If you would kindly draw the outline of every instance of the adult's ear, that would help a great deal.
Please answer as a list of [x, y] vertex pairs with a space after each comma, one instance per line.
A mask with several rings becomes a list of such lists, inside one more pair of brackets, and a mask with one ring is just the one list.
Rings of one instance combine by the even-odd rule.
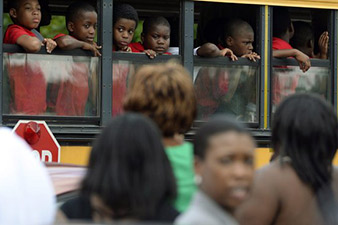
[[17, 17], [17, 13], [15, 8], [11, 8], [9, 11], [9, 13], [11, 17], [16, 19]]
[[294, 35], [294, 27], [292, 22], [291, 22], [288, 29], [289, 35], [289, 39], [291, 39]]
[[314, 43], [312, 39], [310, 39], [309, 41], [308, 39], [307, 46], [309, 48], [314, 48]]
[[69, 32], [73, 32], [74, 30], [74, 23], [70, 21], [70, 22], [67, 23], [67, 28]]

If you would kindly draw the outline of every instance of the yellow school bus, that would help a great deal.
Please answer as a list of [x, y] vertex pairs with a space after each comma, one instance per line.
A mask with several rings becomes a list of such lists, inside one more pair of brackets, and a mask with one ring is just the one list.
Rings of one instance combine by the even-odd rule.
[[[174, 59], [180, 62], [191, 73], [193, 81], [203, 72], [212, 76], [218, 71], [228, 71], [235, 83], [226, 101], [217, 113], [230, 113], [245, 123], [257, 141], [256, 166], [259, 167], [269, 162], [272, 151], [270, 147], [271, 123], [278, 101], [274, 101], [276, 88], [282, 89], [283, 97], [298, 92], [312, 92], [324, 96], [337, 110], [337, 71], [338, 59], [337, 55], [338, 23], [338, 2], [334, 0], [227, 0], [170, 0], [166, 1], [150, 0], [91, 0], [92, 5], [96, 7], [98, 14], [97, 43], [102, 46], [102, 57], [95, 57], [89, 52], [80, 49], [69, 51], [56, 50], [50, 55], [43, 49], [33, 54], [28, 54], [16, 45], [4, 44], [1, 39], [2, 69], [0, 75], [0, 94], [1, 104], [0, 123], [4, 126], [13, 127], [18, 120], [45, 120], [61, 145], [61, 162], [82, 165], [86, 165], [93, 140], [110, 118], [120, 111], [122, 98], [128, 82], [120, 82], [117, 70], [124, 70], [127, 77], [131, 75], [143, 64], [158, 63]], [[113, 11], [114, 3], [127, 3], [133, 6], [139, 14], [140, 22], [134, 37], [134, 41], [140, 41], [140, 34], [142, 30], [142, 21], [148, 17], [163, 16], [167, 18], [171, 26], [171, 49], [174, 55], [164, 55], [152, 60], [143, 54], [126, 54], [112, 51], [113, 36]], [[273, 11], [276, 6], [287, 7], [292, 21], [304, 21], [312, 25], [315, 40], [314, 51], [318, 51], [317, 39], [323, 31], [329, 31], [329, 50], [327, 59], [311, 59], [312, 68], [307, 72], [302, 74], [295, 59], [272, 59], [272, 45]], [[194, 55], [194, 49], [206, 42], [210, 36], [219, 32], [219, 27], [215, 26], [220, 19], [241, 18], [252, 26], [255, 34], [254, 51], [260, 55], [261, 59], [255, 62], [242, 58], [232, 63], [228, 58], [202, 58]], [[51, 38], [58, 33], [66, 33], [64, 21], [67, 6], [74, 1], [58, 0], [40, 0], [43, 17], [39, 31], [45, 37]], [[28, 72], [33, 69], [35, 75], [26, 93], [16, 86], [13, 77]], [[3, 38], [5, 29], [10, 22], [7, 4], [8, 0], [4, 0], [0, 13], [0, 19], [3, 26], [0, 37]], [[186, 134], [187, 141], [192, 140], [197, 129], [207, 118], [198, 116], [191, 131]], [[65, 108], [70, 105], [83, 108], [80, 110], [70, 110]], [[43, 110], [36, 110], [37, 104], [43, 100]], [[88, 69], [78, 73], [84, 63]], [[272, 83], [273, 78], [278, 78], [281, 83]], [[85, 78], [79, 78], [79, 73], [86, 73]], [[196, 92], [202, 91], [200, 86], [196, 85]], [[210, 89], [216, 89], [218, 84], [214, 84]], [[61, 97], [60, 90], [66, 94]], [[75, 92], [81, 92], [76, 97]]]

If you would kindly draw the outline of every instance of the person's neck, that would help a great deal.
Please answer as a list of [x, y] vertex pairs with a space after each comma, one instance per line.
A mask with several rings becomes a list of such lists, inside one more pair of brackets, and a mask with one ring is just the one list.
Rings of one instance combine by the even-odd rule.
[[182, 145], [184, 141], [184, 135], [179, 134], [175, 134], [171, 137], [163, 137], [163, 143], [165, 147], [169, 147]]
[[279, 38], [283, 40], [288, 43], [289, 43], [289, 41], [290, 39], [288, 34], [285, 34], [283, 35], [277, 38]]

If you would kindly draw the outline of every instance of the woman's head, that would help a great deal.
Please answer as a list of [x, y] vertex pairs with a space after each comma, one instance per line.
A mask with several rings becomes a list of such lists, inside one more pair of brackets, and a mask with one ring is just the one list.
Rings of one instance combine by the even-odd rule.
[[91, 154], [89, 162], [88, 172], [83, 182], [83, 193], [91, 198], [94, 195], [100, 198], [105, 205], [113, 212], [112, 218], [127, 218], [145, 219], [150, 217], [154, 214], [159, 202], [168, 201], [175, 197], [176, 191], [175, 183], [171, 167], [165, 153], [161, 140], [161, 136], [155, 124], [149, 119], [141, 115], [128, 113], [114, 118], [103, 131], [94, 144]]
[[124, 110], [129, 111], [138, 112], [148, 116], [155, 121], [161, 130], [164, 137], [171, 137], [175, 134], [179, 133], [183, 133], [190, 129], [191, 126], [196, 115], [196, 99], [192, 81], [188, 73], [181, 65], [171, 62], [170, 63], [143, 66], [131, 79], [129, 90], [124, 103]]
[[332, 190], [330, 186], [332, 178], [332, 161], [338, 147], [338, 124], [336, 115], [332, 107], [320, 97], [310, 94], [296, 94], [284, 100], [277, 109], [274, 118], [272, 128], [272, 144], [276, 152], [280, 159], [288, 156], [291, 160], [291, 165], [299, 177], [303, 182], [311, 187], [317, 197], [319, 207], [323, 213], [324, 218], [329, 218], [333, 215], [329, 215], [330, 210], [337, 206], [334, 200]]
[[195, 171], [197, 175], [201, 177], [201, 181], [199, 185], [200, 189], [220, 205], [224, 208], [231, 212], [247, 197], [253, 177], [254, 172], [253, 157], [255, 145], [254, 141], [250, 134], [237, 122], [233, 119], [222, 117], [217, 117], [204, 125], [200, 128], [195, 137], [194, 145], [195, 163]]

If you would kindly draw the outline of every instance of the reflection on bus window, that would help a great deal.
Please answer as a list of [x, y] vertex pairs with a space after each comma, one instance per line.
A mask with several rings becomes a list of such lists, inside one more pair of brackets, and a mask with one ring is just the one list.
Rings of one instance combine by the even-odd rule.
[[273, 67], [272, 88], [272, 107], [273, 112], [278, 104], [286, 97], [292, 94], [303, 92], [309, 92], [316, 93], [320, 95], [325, 98], [327, 98], [328, 88], [328, 77], [330, 73], [328, 68], [318, 67], [313, 67], [305, 73], [299, 70], [298, 66], [290, 66], [286, 67]]
[[99, 89], [98, 76], [99, 78], [98, 69], [99, 63], [98, 58], [93, 57], [45, 55], [16, 53], [14, 54], [6, 53], [4, 56], [4, 63], [3, 67], [4, 75], [4, 98], [6, 101], [4, 105], [4, 113], [10, 114], [31, 115], [46, 115], [69, 116], [98, 116], [98, 97]]
[[223, 113], [229, 114], [234, 116], [239, 120], [247, 122], [257, 122], [258, 105], [257, 104], [257, 80], [258, 68], [247, 66], [239, 66], [217, 67], [210, 66], [204, 67], [194, 67], [197, 72], [194, 81], [197, 99], [198, 109], [198, 119], [205, 120], [214, 114]]

